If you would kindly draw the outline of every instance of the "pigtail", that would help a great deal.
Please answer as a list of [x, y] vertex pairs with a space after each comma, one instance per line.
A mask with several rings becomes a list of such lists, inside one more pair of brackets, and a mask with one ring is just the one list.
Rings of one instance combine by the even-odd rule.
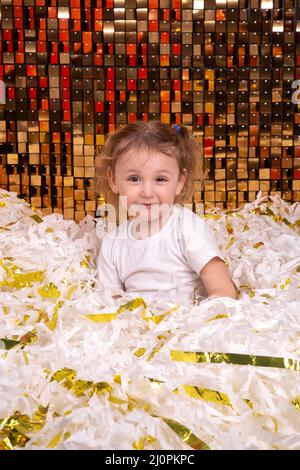
[[183, 164], [186, 169], [189, 176], [187, 179], [186, 184], [182, 192], [182, 200], [192, 199], [194, 188], [194, 180], [200, 181], [200, 190], [203, 190], [208, 173], [209, 168], [205, 166], [205, 162], [203, 156], [202, 146], [192, 132], [187, 127], [176, 124], [173, 128], [176, 134], [180, 146]]

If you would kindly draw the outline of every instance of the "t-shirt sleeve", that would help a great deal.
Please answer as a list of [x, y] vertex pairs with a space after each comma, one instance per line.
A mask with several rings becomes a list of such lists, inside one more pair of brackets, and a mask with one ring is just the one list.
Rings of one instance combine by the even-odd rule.
[[105, 240], [105, 236], [102, 241], [98, 258], [97, 264], [98, 272], [97, 276], [100, 283], [100, 286], [112, 292], [121, 290], [124, 291], [124, 287], [118, 275], [118, 273], [112, 259], [112, 240]]
[[189, 265], [199, 274], [205, 265], [214, 257], [218, 257], [225, 262], [224, 256], [219, 249], [217, 243], [215, 235], [213, 231], [205, 221], [205, 220], [194, 214], [192, 219], [187, 222], [183, 231], [183, 247], [184, 255]]

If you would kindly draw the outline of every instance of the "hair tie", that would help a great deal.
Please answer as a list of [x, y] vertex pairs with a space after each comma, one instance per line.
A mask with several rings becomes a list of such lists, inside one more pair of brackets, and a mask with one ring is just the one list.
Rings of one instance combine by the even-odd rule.
[[180, 125], [175, 124], [174, 127], [174, 128], [176, 132], [176, 134], [179, 134], [180, 130]]

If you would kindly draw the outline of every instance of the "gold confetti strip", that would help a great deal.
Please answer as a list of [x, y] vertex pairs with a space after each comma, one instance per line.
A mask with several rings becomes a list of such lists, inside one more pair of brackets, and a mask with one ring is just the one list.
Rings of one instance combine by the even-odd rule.
[[[27, 306], [27, 308], [32, 308], [34, 311], [38, 312], [38, 317], [35, 323], [40, 323], [42, 320], [48, 328], [53, 331], [56, 328], [58, 320], [58, 311], [64, 303], [65, 302], [61, 301], [59, 302], [58, 302], [54, 308], [53, 314], [51, 320], [49, 320], [49, 317], [46, 311], [40, 309], [36, 309], [32, 306]], [[25, 314], [22, 320], [17, 320], [16, 323], [17, 326], [24, 326], [30, 318], [30, 315]]]
[[90, 255], [86, 255], [82, 261], [80, 263], [81, 266], [87, 268], [89, 268], [90, 264], [91, 257]]
[[284, 283], [280, 285], [280, 289], [282, 289], [282, 290], [287, 286], [290, 284], [291, 280], [289, 277]]
[[228, 243], [225, 248], [225, 252], [226, 251], [231, 247], [235, 240], [235, 238], [233, 237], [231, 237]]
[[293, 399], [291, 403], [299, 410], [300, 410], [300, 395], [297, 396]]
[[240, 214], [239, 215], [239, 211], [243, 208], [236, 208], [238, 209], [225, 210], [221, 212], [223, 212], [228, 216], [243, 218], [245, 217]]
[[69, 300], [71, 299], [72, 295], [75, 290], [75, 286], [72, 286], [69, 290], [66, 296], [66, 299]]
[[271, 419], [274, 425], [274, 433], [277, 433], [278, 431], [278, 423], [276, 419], [273, 416], [265, 415], [261, 413], [255, 412], [254, 409], [252, 401], [249, 399], [243, 398], [243, 399], [247, 405], [253, 412], [253, 416], [258, 417], [262, 417]]
[[25, 445], [35, 433], [42, 429], [46, 422], [48, 407], [45, 408], [40, 405], [38, 409], [31, 418], [28, 415], [22, 414], [16, 411], [12, 416], [0, 419], [0, 450], [12, 450], [17, 447], [24, 447]]
[[115, 396], [111, 393], [109, 393], [108, 401], [114, 404], [125, 405], [127, 405], [127, 400], [122, 399]]
[[57, 447], [57, 446], [60, 442], [62, 438], [63, 434], [63, 432], [60, 432], [52, 438], [50, 442], [46, 445], [46, 448], [53, 448]]
[[150, 316], [143, 316], [143, 319], [147, 321], [152, 321], [156, 324], [159, 324], [164, 318], [172, 313], [177, 310], [178, 310], [179, 306], [180, 305], [176, 305], [176, 306], [165, 312], [163, 314]]
[[52, 331], [56, 328], [58, 320], [58, 312], [64, 303], [65, 302], [61, 301], [54, 307], [54, 311], [51, 320], [45, 321], [45, 325]]
[[151, 435], [147, 435], [144, 437], [140, 437], [138, 441], [134, 442], [133, 443], [133, 448], [136, 450], [143, 450], [145, 449], [145, 445], [150, 444], [151, 444], [154, 442], [156, 442], [156, 438]]
[[143, 299], [141, 298], [137, 298], [119, 307], [117, 311], [113, 313], [90, 314], [84, 315], [84, 316], [92, 321], [101, 323], [104, 322], [109, 322], [117, 318], [117, 316], [126, 311], [127, 310], [132, 311], [142, 306], [143, 308], [142, 313], [142, 317], [145, 313], [145, 311], [147, 307]]
[[16, 327], [17, 326], [24, 326], [30, 318], [30, 315], [24, 314], [26, 315], [24, 315], [22, 320], [15, 320]]
[[141, 306], [143, 306], [145, 309], [147, 306], [145, 302], [144, 302], [143, 298], [138, 297], [119, 307], [117, 311], [118, 313], [122, 313], [122, 312], [127, 310], [132, 311], [136, 309]]
[[272, 218], [276, 223], [280, 223], [282, 222], [289, 226], [292, 230], [295, 230], [295, 228], [299, 227], [299, 220], [295, 221], [295, 223], [292, 223], [286, 219], [286, 218], [279, 215], [274, 214], [274, 212], [268, 207], [267, 206], [264, 212], [261, 208], [257, 208], [251, 211], [252, 214], [254, 214], [262, 216], [268, 216]]
[[[141, 400], [131, 396], [127, 394], [128, 402], [128, 411], [131, 411], [136, 408], [141, 408], [151, 416], [162, 420], [174, 431], [181, 440], [192, 448], [196, 450], [210, 450], [206, 443], [205, 443], [192, 433], [190, 429], [178, 422], [174, 420], [155, 414], [151, 412], [151, 406], [147, 403], [141, 401]], [[156, 379], [151, 379], [151, 381], [160, 382], [155, 380]]]
[[122, 381], [121, 379], [121, 375], [119, 374], [115, 374], [114, 378], [114, 382], [121, 385]]
[[257, 249], [265, 245], [264, 244], [263, 242], [257, 242], [257, 243], [253, 245], [253, 248]]
[[243, 400], [244, 400], [248, 407], [252, 410], [253, 410], [253, 404], [251, 400], [249, 399], [244, 398]]
[[144, 348], [138, 348], [135, 352], [134, 350], [134, 355], [138, 357], [140, 357], [144, 355], [146, 351], [146, 349]]
[[[24, 447], [33, 434], [41, 429], [45, 425], [47, 412], [47, 408], [39, 407], [38, 411], [30, 418], [26, 415], [21, 415], [18, 411], [12, 416], [0, 420], [0, 449], [12, 450], [16, 447]], [[195, 435], [185, 426], [171, 419], [152, 414], [150, 416], [161, 419], [176, 433], [181, 440], [195, 450], [209, 450], [209, 447]], [[62, 369], [54, 374], [51, 380], [55, 380], [60, 381], [66, 378], [72, 382], [76, 375], [76, 371], [69, 369]], [[132, 407], [140, 407], [141, 405], [134, 399], [128, 397], [128, 401], [117, 399], [114, 402], [114, 397], [110, 397], [110, 402], [121, 403], [126, 403]], [[46, 447], [50, 448], [55, 448], [62, 438], [61, 432], [53, 437]], [[108, 383], [103, 382], [94, 385], [100, 386], [100, 390], [108, 391], [110, 387]], [[150, 435], [144, 438], [143, 446], [145, 442], [151, 443], [155, 441], [154, 437]], [[148, 412], [150, 408], [148, 403], [141, 406]], [[65, 433], [64, 438], [69, 438], [69, 433]], [[142, 446], [140, 439], [136, 446]], [[71, 387], [73, 390], [74, 383]], [[89, 383], [84, 381], [79, 381], [81, 382]], [[63, 385], [66, 386], [65, 382]]]
[[105, 313], [101, 314], [89, 314], [85, 315], [85, 317], [94, 322], [99, 323], [104, 323], [109, 322], [117, 318], [118, 313]]
[[231, 353], [209, 352], [188, 352], [175, 350], [171, 350], [170, 355], [172, 360], [177, 361], [197, 363], [213, 363], [218, 364], [223, 363], [237, 365], [248, 365], [262, 367], [272, 367], [293, 370], [299, 372], [300, 370], [300, 361], [293, 359], [279, 357], [265, 356], [251, 355]]
[[209, 214], [204, 214], [204, 218], [207, 219], [214, 219], [216, 220], [221, 218], [221, 215], [214, 214], [212, 213], [207, 213]]
[[39, 216], [41, 215], [36, 214], [34, 215], [29, 216], [36, 222], [38, 223], [42, 223], [43, 221], [43, 219]]
[[26, 365], [30, 364], [29, 363], [28, 355], [27, 355], [26, 351], [22, 351], [22, 352], [24, 359]]
[[32, 283], [40, 282], [44, 280], [45, 275], [45, 271], [35, 271], [26, 273], [22, 273], [20, 268], [18, 266], [14, 265], [10, 262], [5, 264], [0, 258], [0, 265], [5, 271], [7, 275], [7, 279], [0, 282], [0, 286], [20, 289], [24, 287], [32, 287]]
[[218, 314], [214, 316], [209, 318], [206, 322], [214, 321], [214, 320], [226, 318], [230, 318], [230, 315], [228, 314]]
[[7, 204], [3, 201], [0, 201], [0, 207], [5, 207], [6, 205]]
[[229, 235], [230, 233], [230, 235], [234, 233], [234, 230], [232, 226], [229, 222], [226, 222], [226, 228]]
[[192, 398], [199, 399], [207, 401], [214, 403], [220, 404], [233, 408], [232, 404], [229, 398], [226, 394], [213, 390], [205, 388], [201, 388], [196, 386], [187, 385], [183, 385], [182, 387], [186, 394]]
[[59, 298], [61, 294], [61, 292], [59, 291], [54, 283], [50, 282], [41, 287], [37, 289], [38, 292], [41, 297], [47, 299], [47, 298], [54, 299]]
[[63, 433], [62, 430], [60, 433], [56, 434], [46, 446], [46, 448], [50, 448], [51, 449], [56, 448], [59, 443], [67, 439], [71, 436], [71, 432], [67, 432]]
[[37, 339], [37, 336], [36, 329], [32, 329], [34, 330], [29, 331], [22, 336], [20, 338], [20, 343], [25, 346], [25, 345], [34, 343]]
[[251, 286], [245, 285], [240, 285], [240, 289], [245, 290], [247, 291], [251, 299], [252, 298], [255, 296], [255, 290], [250, 287]]
[[146, 360], [148, 362], [159, 352], [164, 345], [165, 343], [165, 341], [160, 341], [152, 350], [150, 354], [148, 356]]
[[157, 354], [171, 337], [172, 336], [170, 331], [169, 330], [167, 335], [158, 335], [159, 342], [157, 343], [148, 356], [146, 360], [148, 362]]
[[23, 348], [26, 344], [31, 344], [37, 340], [37, 336], [36, 331], [34, 328], [33, 330], [28, 332], [22, 336], [17, 340], [14, 339], [0, 338], [0, 349], [8, 350], [13, 348], [14, 347], [19, 345]]
[[15, 224], [21, 220], [28, 217], [32, 218], [35, 222], [40, 223], [44, 221], [38, 213], [35, 214], [31, 215], [30, 214], [24, 215], [20, 217], [16, 220], [11, 222], [4, 226], [1, 226], [0, 228], [3, 230], [9, 230], [11, 229], [6, 228]]
[[30, 215], [30, 216], [34, 221], [38, 223], [42, 223], [43, 221], [43, 219], [36, 209], [32, 204], [31, 206], [31, 210], [35, 213], [34, 215]]
[[153, 415], [151, 416], [157, 417], [163, 420], [177, 435], [184, 443], [188, 445], [192, 448], [196, 450], [210, 450], [209, 446], [195, 435], [187, 427], [176, 421], [171, 419], [159, 416]]
[[266, 293], [262, 294], [260, 294], [260, 297], [263, 297], [268, 299], [272, 299], [275, 297], [273, 296], [272, 296]]
[[165, 382], [162, 381], [157, 379], [151, 378], [149, 376], [148, 380], [153, 383], [156, 383], [161, 384]]
[[112, 386], [106, 382], [95, 382], [84, 380], [79, 379], [75, 380], [77, 373], [75, 370], [66, 368], [62, 368], [64, 369], [59, 370], [52, 375], [50, 381], [56, 381], [65, 388], [78, 397], [86, 395], [86, 391], [89, 397], [95, 393], [99, 395], [112, 390]]
[[0, 341], [0, 349], [8, 350], [20, 344], [20, 341], [12, 340], [5, 338], [1, 338]]
[[293, 229], [295, 228], [295, 224], [293, 224], [286, 219], [285, 217], [281, 217], [280, 215], [275, 215], [273, 211], [268, 207], [266, 207], [266, 212], [262, 214], [265, 215], [269, 215], [274, 221], [278, 223], [282, 222], [289, 226], [292, 230]]

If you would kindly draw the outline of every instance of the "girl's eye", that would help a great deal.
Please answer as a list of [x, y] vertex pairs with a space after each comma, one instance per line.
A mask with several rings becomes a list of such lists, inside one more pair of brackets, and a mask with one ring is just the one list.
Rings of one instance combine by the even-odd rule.
[[162, 177], [158, 177], [157, 180], [160, 182], [166, 182], [167, 180], [167, 179]]
[[[138, 176], [130, 176], [128, 179], [128, 181], [134, 182], [138, 182], [139, 178]], [[162, 177], [158, 177], [157, 180], [159, 182], [164, 182], [169, 181], [166, 178]]]

